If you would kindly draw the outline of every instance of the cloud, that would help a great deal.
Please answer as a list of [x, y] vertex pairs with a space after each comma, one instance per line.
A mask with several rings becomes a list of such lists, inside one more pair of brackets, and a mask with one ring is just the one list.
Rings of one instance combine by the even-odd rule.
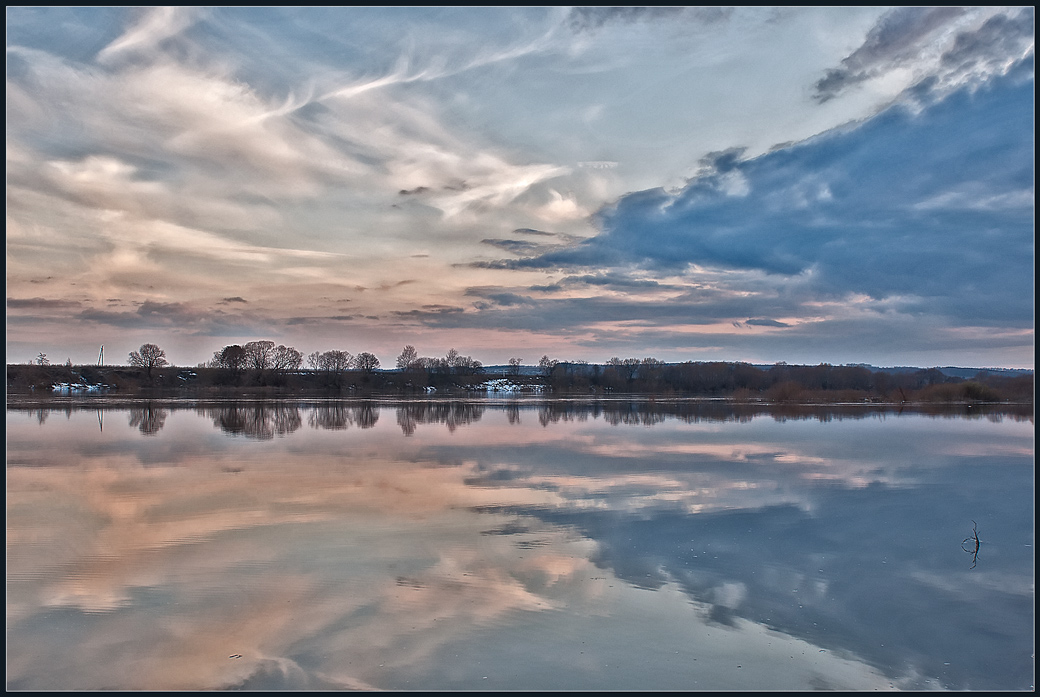
[[502, 292], [495, 289], [486, 289], [472, 288], [467, 291], [466, 295], [482, 297], [484, 301], [476, 303], [476, 307], [483, 309], [497, 306], [500, 307], [508, 307], [520, 305], [527, 306], [531, 306], [536, 304], [531, 297], [509, 292]]
[[292, 317], [288, 318], [283, 322], [288, 326], [315, 325], [319, 326], [331, 321], [353, 321], [364, 317], [360, 315], [319, 315], [321, 316], [301, 317]]
[[832, 69], [816, 83], [814, 97], [822, 103], [835, 97], [850, 85], [856, 84], [875, 76], [878, 72], [916, 57], [926, 44], [925, 39], [965, 13], [961, 8], [939, 8], [905, 7], [895, 9], [884, 15], [868, 34], [862, 46], [841, 61], [842, 68]]
[[559, 291], [565, 288], [571, 288], [583, 286], [593, 286], [608, 287], [616, 289], [654, 289], [662, 287], [662, 283], [653, 279], [635, 277], [629, 274], [614, 272], [607, 273], [589, 274], [574, 276], [567, 276], [552, 284], [531, 286], [531, 290], [536, 290], [548, 292]]
[[[190, 194], [189, 201], [227, 208], [226, 197], [245, 193], [278, 198], [314, 194], [322, 178], [359, 171], [349, 156], [337, 152], [319, 137], [284, 118], [268, 118], [275, 107], [267, 98], [237, 81], [218, 67], [196, 68], [160, 56], [147, 64], [131, 64], [111, 72], [71, 63], [20, 47], [15, 52], [31, 59], [31, 69], [22, 78], [10, 81], [8, 88], [14, 99], [9, 113], [11, 136], [47, 161], [94, 167], [95, 193], [105, 180], [134, 177], [135, 188], [126, 191], [125, 184], [114, 185], [111, 196], [121, 196], [127, 204], [139, 207], [149, 199], [162, 202], [165, 215], [179, 208], [168, 199]], [[13, 169], [15, 177], [34, 172], [30, 161]], [[75, 128], [58, 116], [73, 110]], [[64, 177], [81, 175], [71, 168]], [[119, 163], [115, 170], [106, 163]]]
[[[405, 277], [421, 279], [413, 288], [359, 299], [356, 317], [390, 316], [430, 304], [460, 309], [453, 322], [530, 320], [549, 332], [553, 318], [537, 315], [540, 304], [567, 300], [574, 313], [597, 292], [631, 319], [646, 302], [655, 327], [657, 308], [699, 283], [729, 300], [744, 292], [768, 306], [725, 306], [725, 323], [764, 317], [795, 326], [820, 316], [802, 303], [847, 302], [879, 312], [925, 315], [941, 304], [943, 281], [912, 264], [941, 266], [964, 287], [943, 306], [967, 316], [997, 305], [987, 321], [1024, 316], [1022, 301], [998, 303], [988, 283], [1002, 249], [1009, 258], [1032, 254], [1030, 245], [981, 244], [1001, 218], [1032, 210], [1032, 183], [955, 175], [968, 169], [953, 153], [954, 139], [982, 166], [1009, 153], [975, 133], [951, 138], [950, 155], [914, 166], [898, 202], [881, 186], [882, 153], [869, 163], [869, 138], [855, 144], [852, 126], [821, 140], [817, 133], [872, 116], [894, 100], [912, 105], [924, 121], [959, 86], [975, 90], [1001, 74], [1031, 85], [1032, 9], [905, 9], [516, 8], [405, 10], [360, 7], [347, 12], [317, 8], [79, 9], [14, 8], [8, 16], [8, 294], [98, 303], [104, 296], [225, 308], [220, 298], [248, 297], [253, 322], [347, 314], [343, 308], [313, 304], [315, 289], [377, 287]], [[468, 287], [492, 287], [529, 298], [531, 306], [465, 296]], [[910, 140], [886, 149], [888, 172], [903, 171], [899, 153], [915, 153]], [[813, 88], [832, 69], [845, 83]], [[968, 219], [977, 221], [978, 239], [962, 239]], [[383, 329], [368, 325], [357, 331], [384, 341]], [[973, 266], [963, 263], [975, 245], [984, 247]], [[588, 323], [571, 313], [566, 334]], [[740, 333], [782, 332], [744, 324]], [[834, 144], [848, 145], [844, 171]], [[883, 196], [882, 211], [871, 211], [871, 196]]]
[[842, 60], [839, 68], [830, 69], [814, 86], [814, 99], [821, 103], [831, 100], [852, 86], [884, 77], [899, 70], [910, 71], [915, 81], [927, 82], [932, 88], [953, 89], [970, 80], [979, 81], [995, 74], [1003, 74], [1011, 64], [1024, 58], [1033, 46], [1033, 8], [1000, 10], [979, 25], [980, 10], [951, 7], [901, 7], [886, 13], [868, 33], [862, 45]]
[[721, 8], [643, 7], [572, 7], [565, 20], [568, 27], [576, 33], [592, 32], [608, 24], [626, 24], [639, 21], [674, 20], [684, 15], [692, 19], [708, 24], [724, 21], [732, 14], [733, 8]]
[[173, 37], [192, 25], [200, 12], [199, 8], [173, 7], [156, 7], [145, 11], [136, 24], [132, 26], [120, 37], [102, 50], [98, 55], [98, 60], [103, 63], [112, 61], [116, 55], [132, 51], [140, 51], [146, 49], [153, 49], [162, 41]]
[[670, 292], [648, 297], [633, 296], [628, 294], [614, 296], [600, 295], [581, 297], [546, 297], [489, 287], [468, 289], [467, 295], [480, 299], [473, 305], [476, 310], [456, 307], [446, 309], [437, 307], [394, 314], [405, 315], [429, 327], [461, 329], [510, 329], [520, 327], [531, 330], [590, 335], [594, 331], [603, 331], [605, 336], [617, 340], [633, 328], [640, 332], [653, 327], [680, 329], [728, 322], [735, 317], [746, 317], [755, 310], [774, 309], [779, 315], [789, 308], [781, 301], [771, 303], [765, 298], [748, 296], [717, 289], [699, 289], [680, 294]]
[[403, 196], [412, 195], [416, 195], [425, 193], [431, 190], [425, 186], [418, 186], [413, 189], [409, 190], [402, 189], [398, 193]]
[[[1022, 144], [1032, 143], [1032, 83], [1016, 84], [1009, 76], [971, 94], [964, 89], [918, 114], [896, 107], [870, 121], [751, 159], [738, 160], [739, 149], [710, 157], [702, 173], [677, 192], [654, 189], [629, 194], [599, 213], [603, 232], [567, 248], [523, 259], [498, 262], [498, 268], [524, 269], [637, 268], [661, 273], [697, 275], [698, 269], [745, 270], [797, 281], [815, 300], [836, 300], [859, 293], [874, 301], [888, 300], [899, 312], [937, 314], [965, 322], [989, 322], [998, 314], [1002, 321], [1028, 327], [1032, 320], [1032, 152]], [[724, 178], [737, 175], [745, 183], [736, 196]], [[992, 206], [991, 201], [1016, 202], [1020, 205]]]
[[420, 309], [416, 309], [404, 311], [392, 311], [391, 314], [401, 318], [423, 319], [438, 318], [443, 318], [463, 313], [465, 308], [459, 307], [455, 307], [435, 305], [427, 305]]
[[519, 228], [513, 231], [516, 234], [522, 234], [538, 236], [554, 236], [556, 233], [547, 232], [529, 228]]
[[13, 298], [8, 297], [6, 302], [8, 310], [14, 309], [19, 310], [27, 309], [32, 310], [60, 310], [79, 307], [81, 302], [55, 299], [47, 299], [39, 297], [25, 299]]
[[542, 245], [524, 240], [494, 239], [483, 239], [481, 243], [501, 248], [516, 254], [532, 254], [544, 249], [546, 245]]
[[191, 306], [185, 303], [165, 303], [148, 301], [140, 304], [135, 312], [116, 312], [101, 310], [85, 310], [76, 315], [80, 319], [89, 320], [115, 326], [138, 328], [174, 327], [194, 330], [200, 322], [205, 322], [210, 313]]
[[942, 55], [941, 65], [953, 75], [988, 74], [1000, 74], [1006, 72], [1010, 66], [1033, 51], [1035, 40], [1035, 9], [1027, 6], [1013, 16], [1001, 14], [992, 17], [976, 30], [957, 34], [952, 47]]
[[790, 324], [771, 319], [763, 318], [759, 318], [755, 319], [748, 319], [744, 324], [754, 326], [779, 327], [787, 327], [791, 326]]

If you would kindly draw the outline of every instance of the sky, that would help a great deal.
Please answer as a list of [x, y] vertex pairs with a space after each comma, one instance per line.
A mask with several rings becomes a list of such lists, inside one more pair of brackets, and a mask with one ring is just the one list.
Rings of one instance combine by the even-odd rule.
[[83, 8], [7, 8], [7, 362], [27, 362], [44, 352], [52, 362], [94, 363], [103, 344], [106, 364], [119, 363], [143, 343], [157, 343], [173, 364], [195, 366], [224, 346], [263, 338], [310, 351], [372, 352], [389, 368], [407, 343], [422, 356], [444, 356], [451, 347], [488, 365], [551, 358], [603, 362], [611, 357], [804, 363], [1034, 368], [1034, 12], [1032, 8]]

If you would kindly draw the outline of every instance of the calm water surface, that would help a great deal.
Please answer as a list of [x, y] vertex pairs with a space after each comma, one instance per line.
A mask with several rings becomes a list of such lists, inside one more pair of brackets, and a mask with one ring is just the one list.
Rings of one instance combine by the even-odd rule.
[[1034, 672], [1034, 425], [1031, 415], [946, 416], [872, 411], [770, 413], [719, 409], [672, 410], [634, 405], [422, 403], [136, 405], [130, 408], [7, 409], [7, 686], [11, 689], [1001, 689], [1032, 689]]

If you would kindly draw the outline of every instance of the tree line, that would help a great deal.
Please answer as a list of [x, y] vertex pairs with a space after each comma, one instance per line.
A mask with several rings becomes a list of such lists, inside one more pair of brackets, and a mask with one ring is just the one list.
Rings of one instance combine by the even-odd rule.
[[[899, 373], [870, 370], [864, 366], [791, 365], [781, 362], [766, 368], [740, 362], [696, 362], [668, 363], [652, 357], [612, 357], [603, 364], [558, 360], [545, 355], [526, 369], [521, 358], [515, 356], [492, 376], [481, 362], [452, 348], [442, 357], [420, 356], [413, 345], [404, 346], [391, 371], [380, 370], [380, 360], [373, 353], [339, 350], [315, 351], [305, 357], [298, 349], [266, 340], [224, 346], [194, 370], [176, 370], [171, 375], [162, 371], [171, 367], [164, 350], [154, 344], [145, 344], [127, 356], [130, 367], [144, 370], [145, 383], [136, 382], [132, 375], [108, 375], [108, 380], [122, 379], [127, 387], [165, 386], [189, 387], [252, 386], [307, 390], [421, 391], [481, 388], [490, 377], [507, 377], [519, 387], [578, 394], [641, 393], [733, 398], [738, 400], [789, 403], [812, 401], [952, 401], [985, 402], [1010, 401], [1033, 402], [1033, 374], [1016, 376], [981, 372], [971, 379], [952, 377], [935, 368]], [[64, 369], [81, 380], [99, 379], [88, 366], [75, 372], [69, 360]], [[50, 365], [42, 352], [34, 363], [41, 367]], [[9, 366], [8, 386], [13, 385]]]

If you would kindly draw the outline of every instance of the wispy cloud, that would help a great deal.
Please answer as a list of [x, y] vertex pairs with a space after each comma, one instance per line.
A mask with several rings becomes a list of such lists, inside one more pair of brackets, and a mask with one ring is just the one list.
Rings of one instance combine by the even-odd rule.
[[199, 14], [200, 10], [196, 8], [176, 7], [157, 7], [144, 10], [138, 20], [129, 27], [124, 34], [103, 49], [98, 55], [98, 60], [103, 63], [109, 62], [121, 54], [132, 51], [154, 50], [160, 42], [178, 34], [191, 25]]

